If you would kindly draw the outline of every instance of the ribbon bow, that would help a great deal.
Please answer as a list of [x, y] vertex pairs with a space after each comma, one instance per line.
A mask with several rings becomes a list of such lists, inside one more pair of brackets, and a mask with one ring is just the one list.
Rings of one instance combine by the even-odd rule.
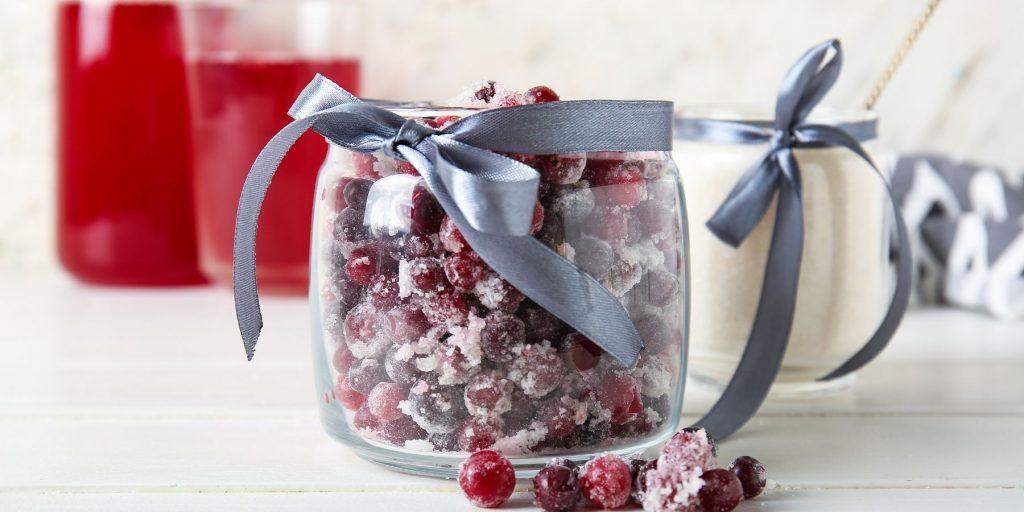
[[382, 152], [409, 162], [419, 171], [427, 186], [468, 242], [487, 264], [532, 300], [578, 330], [627, 367], [633, 366], [644, 344], [620, 302], [596, 280], [529, 234], [540, 174], [531, 167], [495, 152], [550, 154], [597, 151], [670, 151], [672, 136], [672, 103], [652, 101], [565, 101], [481, 111], [458, 121], [441, 130], [434, 130], [379, 107], [365, 103], [319, 74], [302, 92], [289, 113], [295, 120], [273, 137], [255, 161], [244, 184], [238, 208], [234, 244], [234, 285], [236, 312], [247, 355], [251, 359], [263, 324], [256, 287], [255, 256], [256, 227], [261, 206], [272, 177], [285, 154], [300, 136], [310, 128], [340, 146], [359, 153]]
[[[733, 377], [719, 400], [700, 422], [718, 440], [726, 437], [742, 427], [762, 404], [780, 368], [792, 326], [804, 239], [804, 227], [800, 170], [793, 150], [799, 148], [844, 147], [866, 161], [888, 188], [888, 183], [858, 141], [874, 137], [874, 123], [855, 123], [845, 129], [830, 125], [806, 123], [807, 117], [837, 80], [843, 62], [840, 41], [832, 39], [813, 47], [800, 58], [784, 77], [777, 98], [774, 121], [770, 125], [703, 119], [683, 119], [678, 127], [681, 138], [727, 143], [768, 144], [768, 149], [761, 159], [743, 175], [706, 225], [722, 241], [734, 247], [739, 246], [761, 220], [776, 195], [778, 200], [775, 222], [757, 311], [745, 349]], [[830, 380], [846, 375], [865, 365], [884, 349], [900, 322], [908, 304], [911, 274], [911, 259], [905, 224], [890, 189], [887, 189], [895, 216], [898, 241], [897, 282], [889, 308], [877, 330], [860, 350], [838, 368], [819, 380]], [[830, 49], [834, 51], [831, 60], [824, 61]]]

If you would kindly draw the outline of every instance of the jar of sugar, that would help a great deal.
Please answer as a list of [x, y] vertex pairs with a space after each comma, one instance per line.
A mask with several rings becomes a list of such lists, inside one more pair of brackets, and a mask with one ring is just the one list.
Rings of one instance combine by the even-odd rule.
[[[794, 148], [802, 183], [804, 239], [794, 313], [788, 344], [771, 394], [776, 395], [813, 393], [848, 387], [854, 375], [830, 381], [818, 380], [855, 354], [875, 332], [888, 309], [895, 282], [890, 256], [890, 238], [894, 220], [885, 184], [866, 161], [845, 147]], [[729, 381], [746, 346], [758, 307], [775, 220], [776, 199], [751, 233], [735, 248], [718, 239], [705, 225], [746, 172], [763, 157], [770, 143], [713, 142], [677, 126], [674, 151], [688, 200], [692, 278], [690, 370], [693, 377], [722, 387]], [[814, 110], [806, 122], [838, 127], [855, 137], [868, 153], [875, 151], [875, 113], [861, 110], [836, 110], [821, 107]], [[733, 106], [683, 108], [677, 122], [715, 120], [771, 128], [773, 113], [767, 109]], [[887, 175], [885, 165], [878, 168]]]

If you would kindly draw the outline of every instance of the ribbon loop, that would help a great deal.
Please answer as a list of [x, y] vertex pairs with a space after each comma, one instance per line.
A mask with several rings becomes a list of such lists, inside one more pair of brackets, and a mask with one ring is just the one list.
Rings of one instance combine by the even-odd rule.
[[247, 355], [251, 359], [263, 324], [256, 286], [255, 257], [256, 228], [261, 205], [274, 173], [290, 147], [310, 128], [334, 143], [355, 152], [380, 152], [407, 161], [416, 168], [439, 203], [483, 260], [524, 294], [586, 336], [627, 367], [633, 367], [644, 345], [621, 302], [596, 280], [529, 234], [540, 176], [535, 169], [492, 151], [534, 154], [568, 153], [582, 151], [671, 151], [672, 105], [668, 102], [573, 101], [497, 109], [472, 114], [438, 132], [381, 107], [362, 102], [319, 74], [303, 91], [289, 112], [296, 120], [284, 128], [263, 149], [247, 176], [238, 206], [234, 245], [234, 287], [236, 312]]

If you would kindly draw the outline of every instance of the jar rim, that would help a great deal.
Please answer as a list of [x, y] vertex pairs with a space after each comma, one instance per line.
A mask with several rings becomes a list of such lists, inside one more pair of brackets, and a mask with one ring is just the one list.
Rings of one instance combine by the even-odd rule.
[[[676, 111], [676, 117], [695, 119], [702, 119], [741, 122], [768, 123], [774, 120], [774, 108], [764, 104], [748, 103], [712, 103], [704, 104], [684, 105]], [[878, 116], [876, 111], [861, 108], [848, 108], [825, 106], [817, 106], [808, 117], [809, 121], [822, 124], [844, 124], [877, 121]]]
[[400, 101], [362, 98], [362, 101], [407, 118], [420, 118], [454, 116], [464, 117], [489, 109], [482, 107], [463, 107], [442, 105], [427, 101], [408, 101], [404, 102]]

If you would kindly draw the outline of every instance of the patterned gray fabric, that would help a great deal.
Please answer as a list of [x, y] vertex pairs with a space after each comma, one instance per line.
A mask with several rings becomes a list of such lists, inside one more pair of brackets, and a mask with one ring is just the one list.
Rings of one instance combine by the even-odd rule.
[[920, 303], [943, 303], [986, 311], [1000, 319], [1024, 318], [1024, 187], [1009, 182], [1001, 170], [934, 154], [909, 154], [897, 159], [892, 181], [894, 190], [912, 234], [916, 273], [916, 300]]

